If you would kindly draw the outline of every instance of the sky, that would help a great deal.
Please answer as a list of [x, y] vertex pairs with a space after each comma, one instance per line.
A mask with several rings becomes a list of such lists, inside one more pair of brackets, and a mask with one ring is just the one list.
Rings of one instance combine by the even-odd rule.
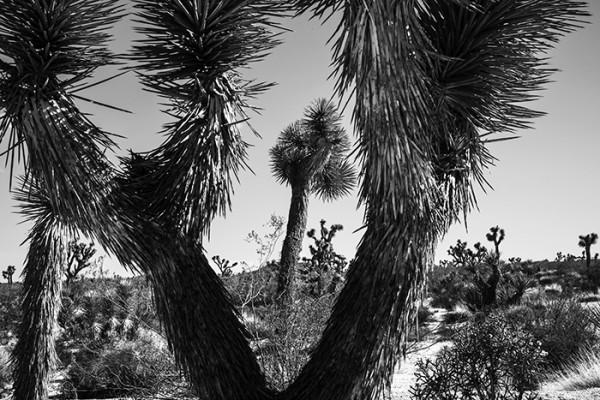
[[[598, 179], [600, 166], [600, 0], [591, 0], [589, 24], [564, 38], [549, 54], [551, 66], [560, 70], [531, 107], [548, 114], [533, 121], [531, 129], [517, 133], [518, 139], [490, 144], [490, 151], [499, 160], [485, 174], [493, 189], [477, 192], [479, 210], [473, 211], [467, 218], [468, 231], [463, 223], [454, 225], [437, 247], [436, 260], [447, 258], [447, 249], [459, 239], [469, 243], [484, 242], [489, 228], [498, 225], [506, 230], [506, 237], [500, 248], [503, 258], [516, 257], [535, 260], [554, 259], [557, 252], [582, 254], [577, 244], [579, 235], [600, 231], [600, 186]], [[277, 82], [276, 86], [251, 102], [262, 109], [261, 114], [251, 114], [250, 122], [262, 137], [255, 137], [248, 128], [243, 130], [244, 138], [250, 145], [248, 163], [252, 170], [242, 172], [235, 188], [231, 211], [214, 221], [205, 248], [209, 258], [215, 255], [252, 266], [259, 262], [255, 244], [244, 241], [252, 230], [261, 235], [268, 232], [267, 223], [272, 213], [287, 218], [291, 189], [277, 183], [271, 173], [268, 152], [285, 126], [302, 117], [304, 108], [318, 97], [332, 97], [334, 80], [330, 78], [331, 47], [327, 42], [336, 26], [332, 20], [325, 24], [302, 16], [285, 22], [285, 26], [293, 31], [282, 34], [283, 42], [264, 60], [243, 71], [244, 76], [258, 81]], [[129, 149], [139, 152], [152, 149], [162, 142], [161, 127], [168, 119], [161, 111], [161, 100], [142, 89], [134, 74], [130, 73], [82, 93], [89, 98], [133, 111], [126, 114], [81, 102], [81, 109], [92, 114], [91, 120], [105, 130], [125, 136], [116, 140], [120, 147], [114, 156], [125, 155]], [[307, 229], [319, 227], [319, 221], [324, 218], [328, 224], [341, 224], [345, 227], [334, 239], [334, 249], [349, 258], [353, 257], [362, 234], [363, 216], [355, 191], [351, 196], [328, 204], [311, 196]], [[21, 274], [27, 251], [26, 237], [30, 225], [24, 224], [9, 190], [9, 169], [0, 164], [0, 270], [15, 264], [16, 276]], [[125, 19], [112, 30], [116, 37], [110, 48], [117, 52], [126, 52], [135, 37], [130, 19]], [[105, 267], [116, 275], [129, 274], [110, 257], [105, 260]], [[344, 110], [344, 126], [353, 138], [351, 109]], [[94, 79], [102, 79], [115, 73], [114, 68], [103, 68]], [[308, 255], [309, 240], [305, 238], [303, 255]], [[0, 146], [0, 152], [6, 149], [5, 143]], [[600, 252], [599, 245], [591, 253]], [[277, 259], [279, 247], [273, 257]]]

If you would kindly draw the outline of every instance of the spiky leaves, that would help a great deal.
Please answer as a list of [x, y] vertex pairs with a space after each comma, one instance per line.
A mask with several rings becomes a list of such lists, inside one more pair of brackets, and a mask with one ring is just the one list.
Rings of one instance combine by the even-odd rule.
[[251, 62], [261, 60], [277, 42], [272, 31], [274, 25], [268, 15], [281, 12], [286, 8], [271, 1], [224, 0], [220, 1], [183, 0], [152, 1], [137, 0], [138, 17], [144, 26], [138, 30], [147, 36], [135, 48], [132, 58], [139, 61], [140, 68], [145, 71], [141, 79], [149, 89], [169, 99], [172, 105], [172, 114], [178, 121], [165, 127], [168, 140], [150, 156], [156, 160], [157, 169], [148, 180], [148, 184], [153, 185], [156, 195], [152, 207], [163, 212], [174, 221], [186, 236], [196, 239], [208, 232], [209, 223], [215, 215], [225, 213], [230, 204], [233, 180], [245, 165], [247, 144], [241, 138], [239, 124], [247, 119], [247, 98], [267, 88], [267, 84], [254, 84], [240, 78], [238, 70]]
[[548, 69], [546, 59], [540, 57], [562, 34], [573, 30], [578, 19], [587, 14], [582, 10], [586, 3], [579, 1], [549, 0], [472, 1], [470, 8], [443, 0], [419, 1], [419, 13], [421, 26], [435, 54], [424, 67], [429, 79], [438, 129], [434, 129], [435, 140], [432, 144], [433, 160], [438, 181], [453, 182], [467, 206], [473, 201], [468, 189], [470, 177], [484, 184], [483, 170], [493, 163], [493, 159], [486, 147], [486, 143], [499, 139], [489, 139], [489, 135], [526, 128], [529, 120], [542, 114], [527, 108], [521, 104], [536, 98], [535, 93], [547, 80], [553, 69]]
[[4, 61], [0, 66], [0, 109], [4, 110], [0, 118], [0, 142], [7, 137], [11, 169], [16, 157], [25, 159], [30, 179], [43, 184], [52, 182], [53, 189], [48, 195], [53, 208], [62, 216], [67, 216], [84, 224], [91, 214], [98, 211], [92, 209], [105, 183], [104, 177], [108, 164], [102, 152], [103, 148], [110, 147], [114, 144], [108, 135], [93, 125], [77, 108], [68, 92], [74, 84], [88, 77], [98, 67], [113, 62], [105, 44], [109, 37], [105, 30], [121, 16], [115, 0], [7, 0], [0, 2], [0, 56]]
[[312, 192], [327, 200], [332, 200], [350, 193], [356, 181], [356, 173], [354, 168], [347, 158], [350, 147], [349, 138], [341, 124], [341, 117], [333, 103], [324, 99], [317, 99], [311, 106], [307, 107], [303, 119], [295, 122], [286, 127], [281, 133], [275, 145], [270, 150], [272, 172], [278, 182], [291, 185], [302, 182], [309, 185]]
[[[367, 229], [322, 339], [297, 381], [293, 383], [285, 395], [286, 399], [326, 399], [330, 398], [371, 399], [388, 383], [424, 280], [424, 270], [429, 263], [436, 240], [472, 201], [472, 180], [491, 161], [482, 135], [512, 129], [523, 124], [523, 120], [537, 115], [514, 104], [531, 99], [530, 92], [545, 80], [546, 73], [539, 71], [541, 43], [553, 42], [563, 32], [573, 29], [573, 20], [581, 16], [582, 3], [575, 1], [486, 0], [476, 1], [374, 1], [348, 0], [345, 5], [334, 50], [338, 93], [343, 95], [355, 88], [354, 120], [360, 134], [359, 153], [363, 162], [361, 196], [366, 205]], [[336, 3], [326, 1], [301, 2], [314, 4], [317, 12]], [[439, 6], [444, 17], [435, 17]], [[456, 48], [447, 52], [446, 44]]]

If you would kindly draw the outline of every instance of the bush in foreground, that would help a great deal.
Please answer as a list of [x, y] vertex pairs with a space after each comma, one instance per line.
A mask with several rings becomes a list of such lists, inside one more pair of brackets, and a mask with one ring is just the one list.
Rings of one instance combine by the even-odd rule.
[[84, 349], [74, 355], [68, 374], [68, 383], [77, 393], [78, 398], [101, 398], [123, 396], [148, 396], [167, 392], [171, 396], [177, 386], [185, 387], [181, 381], [178, 369], [171, 354], [166, 350], [166, 346], [160, 346], [155, 339], [149, 336], [143, 336], [134, 341], [125, 340], [117, 342], [112, 346], [96, 349]]
[[421, 360], [417, 361], [416, 383], [411, 389], [412, 397], [418, 400], [461, 399], [477, 400], [499, 400], [534, 399], [536, 395], [528, 391], [535, 389], [540, 375], [543, 356], [540, 344], [530, 333], [509, 323], [500, 315], [494, 314], [482, 320], [471, 322], [456, 336], [453, 347], [445, 347], [435, 360]]
[[551, 369], [557, 369], [564, 365], [569, 364], [581, 351], [590, 347], [598, 342], [597, 330], [598, 326], [593, 317], [593, 310], [585, 307], [574, 298], [562, 299], [552, 300], [539, 300], [508, 309], [504, 313], [509, 321], [516, 326], [520, 326], [533, 335], [542, 345], [542, 349], [548, 353], [547, 366]]
[[9, 352], [6, 348], [2, 347], [0, 349], [0, 390], [7, 386], [11, 385], [12, 381], [12, 371], [9, 360], [10, 354], [9, 356]]

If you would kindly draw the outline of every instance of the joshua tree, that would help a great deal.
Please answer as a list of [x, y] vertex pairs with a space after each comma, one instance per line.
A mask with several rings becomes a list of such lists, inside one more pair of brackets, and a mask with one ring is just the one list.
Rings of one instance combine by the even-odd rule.
[[285, 238], [282, 247], [276, 296], [282, 304], [288, 304], [293, 296], [294, 277], [297, 263], [302, 247], [302, 242], [307, 223], [309, 195], [314, 192], [325, 200], [332, 200], [349, 194], [355, 183], [355, 169], [345, 158], [350, 148], [349, 136], [341, 126], [341, 117], [333, 103], [324, 99], [318, 99], [305, 110], [304, 118], [291, 124], [282, 131], [275, 146], [270, 151], [273, 173], [279, 182], [291, 185], [292, 195]]
[[[320, 220], [320, 237], [316, 235], [315, 229], [308, 230], [307, 235], [315, 243], [308, 246], [312, 257], [308, 258], [302, 258], [306, 266], [303, 273], [310, 286], [310, 292], [314, 297], [319, 297], [326, 291], [331, 294], [335, 292], [343, 279], [343, 270], [348, 264], [345, 257], [339, 254], [334, 251], [332, 241], [338, 231], [343, 229], [342, 224], [333, 224], [328, 230], [325, 226], [326, 220]], [[328, 285], [326, 281], [329, 281]]]
[[2, 275], [4, 279], [6, 279], [9, 285], [13, 285], [13, 281], [12, 277], [15, 271], [15, 266], [11, 265], [9, 265], [5, 271], [2, 271]]
[[499, 246], [505, 237], [505, 231], [497, 226], [490, 228], [490, 232], [486, 234], [486, 238], [488, 241], [493, 242], [495, 251], [492, 257], [488, 258], [488, 264], [492, 269], [492, 273], [487, 284], [489, 288], [489, 293], [484, 303], [491, 301], [494, 305], [497, 301], [497, 289], [501, 278], [500, 263], [500, 255]]
[[499, 250], [499, 246], [505, 237], [505, 233], [504, 229], [501, 229], [497, 226], [490, 228], [490, 232], [486, 234], [486, 237], [488, 241], [493, 242], [496, 256], [499, 257], [500, 253]]
[[584, 254], [586, 262], [586, 268], [588, 277], [591, 281], [591, 267], [590, 269], [591, 261], [591, 246], [596, 244], [598, 237], [598, 233], [592, 233], [585, 235], [579, 235], [579, 241], [578, 245], [584, 249]]
[[[486, 234], [487, 240], [493, 242], [495, 247], [495, 252], [489, 252], [486, 247], [482, 246], [479, 242], [474, 244], [474, 250], [468, 248], [467, 243], [458, 240], [456, 246], [450, 246], [448, 253], [452, 258], [454, 263], [465, 268], [473, 277], [474, 290], [467, 291], [468, 301], [479, 308], [489, 308], [497, 304], [498, 300], [498, 288], [501, 277], [499, 253], [499, 245], [505, 237], [505, 231], [496, 226], [490, 229], [491, 232]], [[511, 258], [513, 263], [516, 259]]]
[[73, 240], [68, 243], [68, 250], [67, 261], [65, 265], [64, 274], [66, 278], [65, 284], [68, 285], [71, 281], [75, 279], [82, 270], [91, 266], [91, 258], [95, 255], [96, 251], [93, 241], [86, 245], [85, 243]]
[[[97, 127], [74, 103], [96, 68], [117, 61], [106, 47], [107, 31], [122, 14], [115, 0], [4, 0], [0, 4], [0, 138], [8, 140], [7, 158], [27, 160], [27, 174], [17, 198], [25, 216], [33, 221], [24, 273], [23, 315], [14, 354], [14, 400], [39, 400], [47, 398], [48, 376], [55, 359], [53, 331], [60, 303], [62, 267], [67, 243], [78, 230], [115, 255], [125, 267], [146, 273], [153, 286], [156, 303], [171, 349], [200, 397], [212, 399], [376, 399], [393, 372], [438, 238], [473, 204], [472, 181], [484, 182], [482, 172], [493, 160], [485, 145], [499, 134], [523, 127], [528, 119], [539, 115], [519, 104], [531, 98], [551, 73], [544, 60], [549, 49], [561, 35], [574, 29], [586, 3], [575, 0], [402, 0], [292, 0], [288, 2], [221, 0], [135, 0], [142, 39], [130, 54], [146, 88], [163, 96], [175, 121], [165, 127], [166, 142], [145, 155], [131, 153], [118, 169], [109, 162], [106, 150], [115, 148], [110, 135]], [[337, 96], [355, 95], [354, 116], [362, 178], [360, 198], [366, 208], [364, 235], [322, 337], [297, 379], [283, 393], [275, 394], [268, 387], [227, 293], [200, 246], [213, 218], [229, 209], [232, 180], [245, 164], [246, 146], [239, 131], [240, 121], [246, 120], [247, 100], [267, 87], [242, 80], [239, 70], [262, 58], [277, 44], [274, 15], [289, 11], [288, 5], [320, 17], [337, 9], [341, 21], [333, 41]]]
[[232, 269], [239, 264], [237, 263], [239, 262], [234, 262], [234, 263], [230, 265], [230, 261], [226, 259], [221, 259], [219, 255], [216, 255], [212, 257], [213, 262], [216, 264], [220, 272], [222, 277], [228, 277], [232, 275], [233, 273]]

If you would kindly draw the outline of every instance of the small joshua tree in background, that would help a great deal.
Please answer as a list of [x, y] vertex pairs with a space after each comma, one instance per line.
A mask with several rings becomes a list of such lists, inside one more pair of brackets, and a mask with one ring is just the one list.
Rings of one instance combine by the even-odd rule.
[[67, 285], [76, 278], [81, 271], [91, 266], [92, 264], [92, 257], [96, 254], [96, 250], [92, 241], [88, 244], [74, 240], [73, 240], [68, 243], [68, 252], [67, 263], [65, 264], [64, 273]]
[[239, 262], [235, 262], [229, 266], [230, 262], [230, 261], [226, 259], [221, 259], [219, 255], [216, 255], [212, 257], [212, 259], [215, 263], [219, 269], [221, 276], [226, 277], [231, 276], [233, 273], [232, 269], [239, 264], [237, 263]]
[[505, 237], [505, 231], [497, 226], [490, 228], [490, 232], [486, 234], [487, 241], [493, 242], [495, 251], [494, 254], [489, 257], [487, 261], [488, 265], [492, 268], [492, 273], [487, 283], [489, 294], [488, 292], [489, 299], [483, 301], [492, 301], [494, 305], [497, 300], [497, 288], [501, 277], [500, 264], [500, 255], [499, 246]]
[[[467, 243], [458, 240], [456, 245], [450, 247], [448, 254], [452, 257], [455, 264], [462, 266], [473, 275], [473, 286], [465, 292], [465, 302], [469, 305], [479, 309], [490, 308], [498, 303], [498, 286], [501, 278], [499, 245], [505, 239], [505, 231], [497, 226], [491, 228], [489, 233], [486, 234], [487, 240], [494, 243], [494, 252], [490, 253], [485, 246], [478, 242], [474, 246], [474, 250], [467, 248]], [[484, 274], [485, 267], [489, 267], [492, 271]]]
[[10, 264], [7, 268], [7, 270], [3, 271], [2, 274], [3, 278], [7, 280], [9, 285], [13, 285], [13, 281], [12, 277], [15, 271], [15, 266], [11, 265]]
[[270, 151], [272, 170], [277, 181], [290, 186], [292, 193], [285, 236], [282, 248], [278, 276], [277, 298], [281, 305], [288, 306], [292, 303], [295, 276], [308, 216], [309, 196], [314, 193], [326, 201], [334, 200], [349, 195], [356, 183], [356, 170], [347, 157], [351, 144], [349, 137], [342, 125], [342, 118], [333, 102], [325, 99], [317, 99], [312, 105], [306, 108], [304, 117], [285, 128], [279, 136], [277, 142]]
[[505, 231], [497, 226], [494, 227], [490, 228], [490, 232], [486, 234], [486, 236], [487, 240], [494, 243], [496, 256], [497, 254], [498, 258], [500, 253], [499, 251], [499, 247], [500, 243], [504, 240], [505, 236]]
[[305, 268], [300, 271], [308, 285], [308, 290], [311, 295], [315, 297], [319, 297], [325, 293], [334, 294], [343, 279], [343, 270], [348, 264], [345, 257], [335, 252], [333, 248], [332, 241], [337, 232], [343, 229], [343, 225], [337, 224], [332, 225], [328, 230], [325, 226], [326, 220], [320, 220], [320, 237], [317, 237], [315, 228], [307, 231], [307, 236], [314, 241], [314, 245], [308, 246], [311, 253], [311, 258], [303, 258]]
[[596, 244], [598, 237], [598, 233], [592, 233], [585, 235], [579, 235], [579, 246], [584, 248], [584, 254], [586, 262], [586, 267], [588, 279], [592, 280], [590, 267], [591, 263], [591, 246]]

